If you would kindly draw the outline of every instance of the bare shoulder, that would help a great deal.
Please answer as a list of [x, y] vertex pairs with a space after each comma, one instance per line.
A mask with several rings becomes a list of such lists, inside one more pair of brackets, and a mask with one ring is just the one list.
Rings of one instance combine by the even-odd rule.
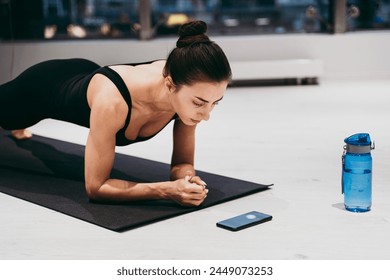
[[119, 74], [126, 83], [130, 81], [133, 83], [138, 83], [137, 82], [141, 83], [144, 81], [150, 81], [150, 79], [154, 79], [161, 76], [165, 64], [165, 60], [159, 60], [151, 63], [143, 64], [134, 66], [126, 65], [121, 65], [111, 66], [111, 68]]
[[165, 60], [158, 60], [148, 63], [140, 63], [135, 65], [125, 64], [121, 64], [110, 66], [112, 69], [120, 71], [125, 71], [131, 69], [143, 70], [147, 71], [151, 71], [160, 69], [165, 66]]
[[124, 124], [128, 111], [128, 107], [126, 102], [123, 98], [117, 87], [113, 83], [112, 81], [103, 75], [98, 74], [93, 77], [88, 88], [87, 95], [88, 103], [91, 110], [91, 125], [97, 120], [104, 122], [108, 125], [112, 125], [115, 127], [120, 127]]

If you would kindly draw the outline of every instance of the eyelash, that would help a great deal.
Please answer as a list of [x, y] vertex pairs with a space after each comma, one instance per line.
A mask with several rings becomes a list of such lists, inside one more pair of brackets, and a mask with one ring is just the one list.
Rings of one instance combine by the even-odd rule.
[[195, 102], [194, 100], [193, 103], [193, 104], [198, 107], [200, 107], [204, 105], [205, 104]]
[[[200, 107], [204, 105], [204, 103], [198, 103], [194, 101], [193, 100], [193, 104], [198, 107]], [[218, 105], [219, 103], [220, 102], [216, 102], [212, 105]]]

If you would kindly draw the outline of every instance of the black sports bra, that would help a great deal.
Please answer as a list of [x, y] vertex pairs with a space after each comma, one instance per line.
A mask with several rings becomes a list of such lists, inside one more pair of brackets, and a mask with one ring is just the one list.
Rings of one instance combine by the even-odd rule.
[[95, 71], [94, 75], [98, 73], [104, 75], [113, 82], [121, 94], [128, 106], [128, 113], [126, 118], [125, 125], [117, 132], [116, 137], [116, 146], [123, 146], [143, 141], [150, 139], [156, 135], [164, 128], [173, 120], [177, 118], [176, 113], [174, 116], [163, 128], [153, 135], [146, 137], [138, 137], [134, 140], [130, 140], [125, 137], [125, 132], [130, 122], [132, 107], [132, 101], [130, 93], [126, 85], [120, 75], [115, 71], [108, 66], [104, 66]]

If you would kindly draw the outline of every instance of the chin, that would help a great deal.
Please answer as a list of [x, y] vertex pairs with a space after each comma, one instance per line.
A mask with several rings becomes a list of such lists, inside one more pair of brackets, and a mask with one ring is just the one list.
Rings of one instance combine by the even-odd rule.
[[190, 126], [195, 126], [199, 123], [195, 123], [191, 121], [187, 122], [185, 122], [185, 125]]
[[188, 126], [195, 126], [200, 122], [195, 121], [190, 118], [188, 119], [183, 120], [182, 118], [183, 123]]
[[188, 116], [186, 117], [180, 116], [178, 113], [178, 117], [181, 121], [181, 122], [187, 126], [195, 126], [201, 122], [197, 120], [193, 118]]

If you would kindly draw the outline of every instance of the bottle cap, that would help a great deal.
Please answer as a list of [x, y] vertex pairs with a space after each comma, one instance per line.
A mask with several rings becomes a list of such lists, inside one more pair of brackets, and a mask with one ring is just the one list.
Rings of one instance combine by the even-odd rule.
[[370, 135], [367, 133], [358, 133], [344, 139], [344, 141], [347, 145], [345, 147], [346, 151], [350, 153], [361, 154], [366, 153], [370, 153], [371, 150], [375, 148], [375, 145], [371, 142]]

